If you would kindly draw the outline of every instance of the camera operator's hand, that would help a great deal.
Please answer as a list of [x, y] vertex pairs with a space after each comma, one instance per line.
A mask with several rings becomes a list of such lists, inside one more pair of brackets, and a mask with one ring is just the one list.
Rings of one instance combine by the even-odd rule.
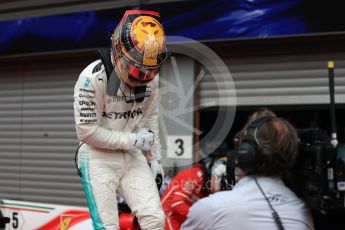
[[129, 150], [135, 148], [140, 149], [138, 150], [148, 151], [152, 148], [154, 141], [154, 132], [151, 131], [147, 129], [143, 128], [137, 133], [126, 133], [126, 135], [128, 139], [128, 145], [127, 143], [128, 148], [127, 149]]

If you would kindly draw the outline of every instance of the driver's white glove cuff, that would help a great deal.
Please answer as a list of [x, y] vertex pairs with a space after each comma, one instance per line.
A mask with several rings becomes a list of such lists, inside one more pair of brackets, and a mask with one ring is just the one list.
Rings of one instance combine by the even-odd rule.
[[125, 133], [127, 140], [126, 150], [130, 150], [136, 148], [140, 150], [147, 151], [149, 151], [152, 147], [154, 143], [154, 133], [151, 131], [147, 129], [144, 128], [140, 130], [136, 133]]
[[130, 150], [136, 148], [135, 146], [137, 139], [137, 135], [134, 133], [130, 133], [126, 132], [125, 135], [127, 139], [127, 143], [124, 148], [126, 150]]

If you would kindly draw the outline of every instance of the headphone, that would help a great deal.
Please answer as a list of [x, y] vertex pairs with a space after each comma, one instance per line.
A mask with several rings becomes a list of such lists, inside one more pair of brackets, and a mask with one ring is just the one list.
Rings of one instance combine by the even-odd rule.
[[261, 127], [265, 124], [272, 121], [273, 119], [277, 119], [276, 117], [268, 116], [258, 118], [258, 119], [249, 124], [248, 128], [244, 132], [242, 136], [239, 143], [236, 148], [236, 153], [237, 165], [240, 169], [248, 174], [251, 174], [256, 171], [257, 167], [261, 164], [262, 160], [262, 155], [261, 153], [263, 146], [258, 139], [257, 134]]
[[[244, 132], [236, 149], [236, 153], [237, 165], [241, 170], [248, 174], [255, 172], [258, 166], [262, 161], [262, 150], [264, 147], [262, 143], [258, 140], [257, 134], [261, 127], [266, 123], [270, 122], [275, 119], [279, 119], [280, 118], [270, 116], [266, 116], [257, 119], [250, 123], [248, 127]], [[257, 176], [253, 176], [255, 182], [261, 193], [265, 199], [269, 206], [272, 212], [272, 216], [279, 230], [283, 230], [285, 229], [279, 215], [273, 207], [270, 201], [264, 192], [259, 183], [256, 177]]]

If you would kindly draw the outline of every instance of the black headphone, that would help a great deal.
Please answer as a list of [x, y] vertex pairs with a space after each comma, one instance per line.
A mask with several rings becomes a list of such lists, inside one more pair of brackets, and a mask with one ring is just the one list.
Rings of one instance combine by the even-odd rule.
[[265, 116], [256, 120], [249, 124], [248, 128], [243, 132], [242, 137], [240, 137], [240, 142], [236, 148], [236, 153], [237, 165], [240, 169], [248, 174], [252, 174], [256, 170], [258, 165], [262, 162], [262, 157], [261, 153], [262, 145], [258, 139], [257, 134], [261, 127], [266, 123], [272, 121], [276, 117], [269, 116]]

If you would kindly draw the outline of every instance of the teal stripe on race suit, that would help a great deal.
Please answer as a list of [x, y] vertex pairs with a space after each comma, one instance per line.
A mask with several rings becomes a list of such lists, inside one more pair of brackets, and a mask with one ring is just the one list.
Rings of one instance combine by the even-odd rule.
[[81, 166], [82, 178], [81, 178], [83, 190], [86, 197], [89, 208], [90, 214], [92, 218], [93, 222], [94, 229], [98, 230], [102, 230], [106, 228], [105, 227], [99, 215], [98, 209], [95, 200], [94, 194], [90, 183], [89, 164], [89, 160], [87, 159], [88, 160], [83, 159], [82, 161], [81, 159]]

